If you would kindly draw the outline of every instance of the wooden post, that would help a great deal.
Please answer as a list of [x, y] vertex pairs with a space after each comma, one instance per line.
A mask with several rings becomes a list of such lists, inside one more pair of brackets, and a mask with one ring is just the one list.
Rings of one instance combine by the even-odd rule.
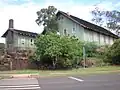
[[10, 59], [10, 70], [14, 69], [12, 67], [12, 61]]
[[86, 57], [85, 46], [83, 46], [83, 58], [84, 64], [84, 68], [86, 68]]

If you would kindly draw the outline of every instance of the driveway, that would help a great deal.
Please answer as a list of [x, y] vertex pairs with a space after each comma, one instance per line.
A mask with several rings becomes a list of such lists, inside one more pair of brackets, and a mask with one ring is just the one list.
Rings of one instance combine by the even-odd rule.
[[60, 77], [55, 77], [49, 78], [51, 77], [43, 78], [37, 78], [39, 79], [33, 78], [31, 78], [27, 79], [29, 78], [13, 79], [9, 79], [1, 80], [0, 83], [0, 90], [27, 90], [25, 89], [30, 90], [120, 90], [120, 73], [113, 73], [111, 74], [107, 74], [91, 75], [78, 76]]

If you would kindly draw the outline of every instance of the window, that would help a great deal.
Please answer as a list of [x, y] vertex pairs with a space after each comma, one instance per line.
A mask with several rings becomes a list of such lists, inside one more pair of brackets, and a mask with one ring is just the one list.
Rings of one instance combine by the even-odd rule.
[[60, 17], [58, 17], [58, 20], [60, 20]]
[[31, 43], [33, 41], [31, 38]]
[[35, 40], [31, 39], [30, 40], [32, 46], [34, 42], [33, 41]]
[[75, 23], [73, 23], [72, 33], [75, 33], [76, 32], [77, 24]]
[[64, 29], [64, 35], [67, 35], [67, 31], [68, 30]]
[[23, 39], [25, 38], [21, 39], [21, 43], [24, 44], [25, 44], [25, 39]]
[[65, 19], [62, 17], [64, 16], [59, 16], [58, 19], [59, 20]]
[[61, 19], [64, 19], [62, 15]]
[[73, 28], [72, 31], [72, 33], [75, 33], [75, 28]]

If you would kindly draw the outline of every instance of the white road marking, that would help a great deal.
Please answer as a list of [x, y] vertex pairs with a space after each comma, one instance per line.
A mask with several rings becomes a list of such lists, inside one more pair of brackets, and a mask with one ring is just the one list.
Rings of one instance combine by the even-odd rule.
[[29, 90], [33, 89], [31, 90], [36, 89], [40, 89], [40, 87], [28, 87], [24, 88], [9, 88], [6, 90], [27, 90], [25, 89]]
[[5, 86], [0, 86], [0, 88], [11, 88], [15, 87], [16, 88], [21, 87], [19, 88], [24, 87], [38, 87], [40, 85], [25, 85], [19, 86], [21, 85], [17, 86], [13, 86], [12, 85], [10, 86], [9, 86], [5, 85], [7, 86], [3, 85]]
[[[36, 78], [19, 78], [19, 79], [13, 78], [13, 79], [5, 79], [0, 81], [0, 90], [37, 90], [40, 89], [41, 87], [39, 86], [38, 81]], [[5, 83], [7, 83], [5, 84]], [[6, 84], [8, 84], [6, 85]]]
[[4, 86], [0, 86], [0, 89], [7, 90], [24, 90], [28, 89], [27, 90], [35, 89], [39, 89], [42, 88], [38, 85], [25, 85], [17, 86], [19, 85], [15, 86], [8, 86], [2, 85]]
[[68, 78], [81, 82], [85, 81], [84, 80], [73, 77], [68, 77]]

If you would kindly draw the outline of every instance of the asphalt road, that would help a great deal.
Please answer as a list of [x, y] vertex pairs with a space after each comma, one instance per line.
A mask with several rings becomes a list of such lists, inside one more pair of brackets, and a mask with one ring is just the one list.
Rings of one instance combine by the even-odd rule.
[[39, 79], [38, 81], [41, 88], [41, 90], [120, 90], [120, 74], [118, 73], [113, 74], [96, 75], [82, 76], [74, 76], [74, 78], [66, 77], [51, 78], [47, 79], [49, 78], [43, 79]]
[[27, 79], [27, 78], [22, 79], [24, 78], [18, 79], [10, 79], [0, 80], [0, 90], [120, 90], [120, 73], [115, 73], [113, 74], [106, 74], [92, 75], [78, 76], [62, 77], [42, 78], [37, 78], [39, 79], [34, 78], [30, 79], [31, 78]]
[[6, 79], [0, 80], [0, 90], [40, 90], [40, 85], [39, 87], [38, 80], [35, 78], [14, 78], [12, 79]]

